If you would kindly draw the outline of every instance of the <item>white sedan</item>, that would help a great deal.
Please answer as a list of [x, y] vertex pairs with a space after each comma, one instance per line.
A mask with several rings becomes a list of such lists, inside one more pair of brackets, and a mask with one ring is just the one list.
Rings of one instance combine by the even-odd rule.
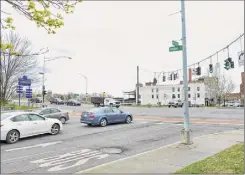
[[59, 133], [63, 128], [63, 126], [61, 122], [57, 119], [46, 118], [39, 115], [35, 113], [29, 112], [9, 112], [11, 113], [7, 113], [1, 114], [1, 121], [0, 125], [1, 129], [1, 140], [5, 141], [8, 143], [14, 143], [18, 141], [21, 138], [37, 135], [48, 133], [55, 135]]

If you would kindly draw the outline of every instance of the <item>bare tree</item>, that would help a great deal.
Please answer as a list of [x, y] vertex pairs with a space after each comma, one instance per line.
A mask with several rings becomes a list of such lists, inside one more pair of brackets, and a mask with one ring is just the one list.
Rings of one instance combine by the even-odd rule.
[[[1, 58], [1, 78], [0, 84], [1, 88], [1, 102], [5, 102], [12, 96], [15, 91], [18, 84], [18, 78], [20, 78], [24, 75], [28, 74], [33, 81], [34, 82], [38, 82], [38, 79], [35, 78], [37, 73], [38, 72], [35, 72], [37, 64], [37, 60], [36, 60], [35, 56], [17, 56], [9, 54], [3, 54]], [[13, 48], [10, 48], [6, 50], [6, 52], [11, 53], [13, 49], [14, 50], [22, 55], [29, 55], [31, 52], [31, 42], [25, 38], [23, 38], [18, 34], [12, 31], [5, 33], [2, 37], [2, 41], [13, 45]]]
[[211, 98], [215, 99], [217, 101], [218, 99], [222, 100], [220, 99], [224, 100], [224, 104], [225, 103], [225, 99], [227, 99], [228, 95], [232, 93], [235, 89], [235, 85], [231, 78], [224, 75], [224, 74], [215, 73], [210, 77], [205, 78], [205, 84], [207, 89], [208, 95]]

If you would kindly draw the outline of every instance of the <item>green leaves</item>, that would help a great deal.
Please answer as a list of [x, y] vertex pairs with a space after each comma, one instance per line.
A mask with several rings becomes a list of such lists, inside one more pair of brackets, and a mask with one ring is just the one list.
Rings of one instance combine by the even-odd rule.
[[[73, 13], [76, 5], [80, 2], [82, 2], [82, 0], [36, 0], [20, 1], [4, 0], [8, 3], [17, 11], [21, 14], [23, 15], [30, 20], [35, 22], [37, 26], [37, 27], [41, 27], [46, 29], [49, 34], [55, 34], [57, 29], [62, 27], [64, 24], [63, 20], [64, 20], [63, 14], [66, 14]], [[1, 26], [5, 29], [16, 29], [13, 25], [13, 17], [12, 19], [10, 15], [6, 17], [4, 26]], [[60, 11], [56, 14], [52, 13], [52, 11]]]

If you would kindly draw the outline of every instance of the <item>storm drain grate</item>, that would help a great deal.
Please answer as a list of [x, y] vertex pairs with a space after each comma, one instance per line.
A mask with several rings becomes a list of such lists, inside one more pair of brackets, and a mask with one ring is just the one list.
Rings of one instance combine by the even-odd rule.
[[104, 148], [100, 149], [101, 152], [109, 154], [118, 154], [122, 153], [122, 150], [118, 148]]

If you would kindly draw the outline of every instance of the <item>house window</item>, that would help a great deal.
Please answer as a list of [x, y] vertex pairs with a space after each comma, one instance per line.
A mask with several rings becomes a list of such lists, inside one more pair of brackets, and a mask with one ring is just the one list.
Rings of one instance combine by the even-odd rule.
[[175, 92], [175, 88], [173, 86], [172, 91], [173, 92]]
[[178, 94], [178, 98], [180, 98], [180, 94]]
[[188, 91], [192, 90], [190, 89], [192, 88], [188, 87]]
[[156, 95], [157, 100], [158, 99], [158, 95]]
[[158, 92], [158, 88], [156, 88], [156, 92]]
[[152, 95], [152, 99], [154, 99], [154, 95]]
[[172, 94], [172, 99], [175, 99], [176, 98], [175, 94]]
[[197, 87], [197, 91], [200, 91], [200, 87]]
[[152, 92], [154, 92], [154, 89], [152, 89]]
[[188, 94], [188, 98], [191, 98], [191, 94]]
[[180, 88], [178, 88], [178, 92], [180, 92]]
[[200, 93], [197, 93], [197, 98], [200, 98]]

